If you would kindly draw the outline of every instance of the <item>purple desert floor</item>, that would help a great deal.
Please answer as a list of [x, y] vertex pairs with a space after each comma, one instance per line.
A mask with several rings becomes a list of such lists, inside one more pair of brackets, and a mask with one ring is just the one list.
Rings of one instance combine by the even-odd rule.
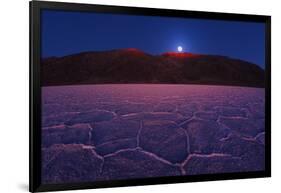
[[137, 84], [121, 85], [96, 85], [43, 87], [42, 92], [43, 99], [42, 122], [42, 177], [43, 183], [60, 183], [139, 178], [166, 176], [237, 172], [246, 171], [256, 171], [264, 169], [264, 89], [243, 87], [192, 85], [165, 85]]

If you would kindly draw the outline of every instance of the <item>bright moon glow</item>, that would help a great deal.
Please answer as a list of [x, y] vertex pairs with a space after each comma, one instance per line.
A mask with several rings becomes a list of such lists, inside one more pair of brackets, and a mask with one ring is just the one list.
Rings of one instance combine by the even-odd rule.
[[183, 48], [180, 46], [177, 47], [178, 52], [182, 52]]

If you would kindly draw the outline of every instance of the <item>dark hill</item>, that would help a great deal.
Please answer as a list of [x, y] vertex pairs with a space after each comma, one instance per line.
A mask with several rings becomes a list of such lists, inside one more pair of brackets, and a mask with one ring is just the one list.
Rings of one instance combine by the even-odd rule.
[[264, 87], [264, 70], [257, 65], [244, 61], [221, 56], [192, 54], [190, 53], [166, 53], [157, 56], [148, 54], [136, 49], [125, 49], [97, 52], [87, 52], [61, 57], [54, 57], [43, 59], [41, 62], [42, 86], [62, 85], [83, 84], [127, 83], [169, 83], [192, 84], [209, 84], [228, 85]]

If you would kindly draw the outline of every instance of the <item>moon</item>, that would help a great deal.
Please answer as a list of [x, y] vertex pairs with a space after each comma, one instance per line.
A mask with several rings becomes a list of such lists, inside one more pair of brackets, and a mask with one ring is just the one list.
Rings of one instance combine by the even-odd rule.
[[177, 48], [178, 52], [182, 52], [183, 50], [182, 46], [178, 46]]

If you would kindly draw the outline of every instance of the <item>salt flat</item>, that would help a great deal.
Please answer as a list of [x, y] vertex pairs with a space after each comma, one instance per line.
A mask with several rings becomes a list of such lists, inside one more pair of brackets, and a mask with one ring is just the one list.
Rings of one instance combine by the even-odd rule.
[[42, 87], [42, 178], [44, 183], [59, 183], [138, 178], [150, 177], [235, 172], [264, 170], [265, 165], [264, 144], [264, 100], [265, 92], [263, 88], [193, 85], [142, 84], [118, 84], [114, 85], [90, 85]]

